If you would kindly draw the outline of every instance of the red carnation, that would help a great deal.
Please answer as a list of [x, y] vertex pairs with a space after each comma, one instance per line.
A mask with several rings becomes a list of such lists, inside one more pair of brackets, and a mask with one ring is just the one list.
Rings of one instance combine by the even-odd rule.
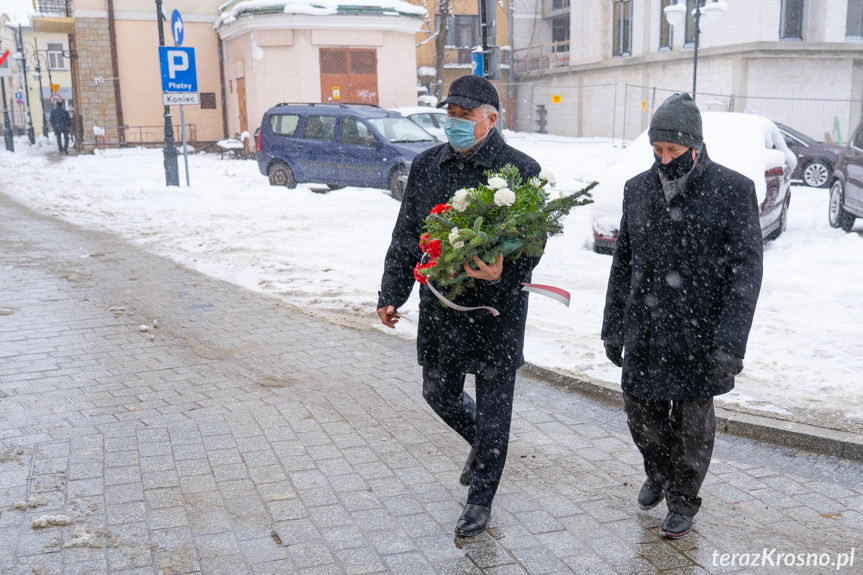
[[415, 267], [413, 271], [416, 281], [422, 284], [427, 283], [427, 276], [422, 273], [423, 268], [424, 269], [422, 264], [418, 262]]
[[439, 204], [433, 207], [430, 213], [433, 214], [441, 214], [451, 209], [452, 205], [448, 203], [446, 204]]
[[427, 249], [423, 250], [429, 254], [432, 259], [440, 257], [441, 253], [441, 243], [439, 239], [434, 239], [427, 243]]
[[423, 252], [427, 252], [428, 250], [428, 244], [430, 236], [429, 234], [421, 234], [420, 239], [419, 246]]

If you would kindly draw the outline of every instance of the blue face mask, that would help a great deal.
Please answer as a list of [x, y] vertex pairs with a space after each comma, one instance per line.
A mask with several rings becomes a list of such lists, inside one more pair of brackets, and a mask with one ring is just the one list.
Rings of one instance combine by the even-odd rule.
[[477, 122], [455, 117], [447, 117], [445, 123], [445, 133], [449, 142], [456, 151], [463, 151], [469, 149], [477, 144], [477, 140], [474, 136], [474, 129]]

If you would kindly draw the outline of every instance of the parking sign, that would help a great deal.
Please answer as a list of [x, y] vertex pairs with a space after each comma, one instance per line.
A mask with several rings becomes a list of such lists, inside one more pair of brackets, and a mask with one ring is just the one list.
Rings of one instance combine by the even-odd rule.
[[197, 80], [195, 62], [194, 48], [186, 47], [171, 47], [159, 46], [159, 55], [162, 84], [162, 92], [174, 92], [184, 93], [197, 92]]

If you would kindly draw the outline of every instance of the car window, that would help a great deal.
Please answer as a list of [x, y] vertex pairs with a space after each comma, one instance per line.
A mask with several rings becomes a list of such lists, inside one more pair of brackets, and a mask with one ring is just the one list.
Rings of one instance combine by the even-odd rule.
[[299, 120], [299, 115], [287, 114], [273, 114], [270, 118], [270, 131], [275, 135], [287, 137], [293, 137], [295, 133]]
[[404, 117], [385, 117], [383, 118], [376, 118], [368, 120], [372, 127], [391, 143], [397, 143], [427, 141], [435, 141], [435, 138], [414, 122]]
[[852, 142], [852, 146], [859, 149], [863, 150], [863, 124], [857, 128], [857, 129]]
[[378, 143], [376, 138], [366, 125], [357, 119], [352, 117], [342, 117], [341, 138], [343, 143], [370, 146], [374, 146]]
[[307, 115], [305, 121], [303, 131], [303, 138], [307, 139], [331, 142], [334, 141], [336, 120], [336, 116], [316, 115]]
[[436, 128], [438, 127], [432, 114], [426, 114], [416, 114], [410, 117], [413, 120], [421, 126], [425, 128]]

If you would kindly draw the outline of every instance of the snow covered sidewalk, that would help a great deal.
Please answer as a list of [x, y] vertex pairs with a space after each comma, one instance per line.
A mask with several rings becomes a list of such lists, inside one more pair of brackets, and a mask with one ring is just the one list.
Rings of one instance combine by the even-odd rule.
[[[294, 190], [271, 187], [252, 161], [225, 162], [210, 154], [190, 155], [191, 187], [165, 188], [160, 149], [101, 150], [96, 154], [60, 158], [47, 140], [31, 147], [19, 139], [15, 153], [0, 152], [0, 191], [38, 210], [86, 227], [112, 231], [188, 266], [236, 284], [279, 297], [302, 310], [357, 327], [380, 329], [374, 310], [384, 254], [399, 205], [382, 190], [347, 188], [324, 194], [314, 192], [315, 186], [300, 186]], [[859, 232], [847, 234], [827, 226], [827, 191], [794, 186], [787, 233], [765, 247], [765, 276], [743, 373], [735, 390], [721, 399], [727, 404], [768, 412], [774, 416], [839, 426], [863, 425], [863, 353], [863, 308], [858, 301], [863, 278], [863, 238]], [[563, 286], [574, 295], [570, 309], [545, 298], [532, 297], [525, 352], [528, 362], [556, 370], [616, 384], [620, 372], [605, 359], [599, 335], [610, 258], [591, 252], [590, 207], [577, 209], [568, 219], [564, 236], [549, 241], [548, 251], [534, 275], [535, 282]], [[506, 133], [509, 142], [528, 153], [557, 176], [559, 190], [577, 189], [598, 176], [620, 150], [608, 141]], [[413, 338], [418, 304], [415, 294], [404, 308], [397, 335]]]

